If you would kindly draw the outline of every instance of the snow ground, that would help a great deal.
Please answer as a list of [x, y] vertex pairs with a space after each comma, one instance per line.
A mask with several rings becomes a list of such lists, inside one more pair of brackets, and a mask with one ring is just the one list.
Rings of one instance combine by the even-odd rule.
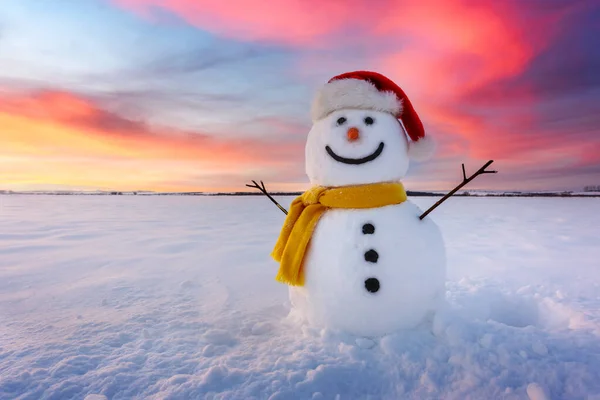
[[[274, 281], [277, 265], [268, 257], [285, 216], [264, 197], [17, 196], [0, 196], [0, 399], [271, 399], [600, 399], [600, 199], [580, 198], [453, 198], [431, 214], [443, 231], [448, 249], [447, 305], [430, 329], [399, 333], [372, 343], [332, 332], [299, 326], [288, 316], [287, 287]], [[436, 198], [412, 198], [423, 209], [432, 204]], [[280, 199], [288, 206], [290, 197]]]

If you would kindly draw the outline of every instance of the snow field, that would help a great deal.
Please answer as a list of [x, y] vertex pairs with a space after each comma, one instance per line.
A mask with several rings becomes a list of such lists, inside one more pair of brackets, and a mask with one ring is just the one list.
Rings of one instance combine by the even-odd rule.
[[[190, 197], [0, 196], [0, 399], [399, 399], [494, 399], [600, 399], [600, 200], [581, 198], [453, 198], [431, 214], [442, 231], [447, 246], [448, 272], [445, 307], [431, 326], [370, 341], [328, 330], [298, 325], [289, 311], [287, 287], [274, 281], [277, 265], [268, 257], [284, 217], [267, 199], [256, 197]], [[435, 198], [412, 198], [420, 207], [427, 208]], [[281, 198], [287, 207], [292, 198]]]

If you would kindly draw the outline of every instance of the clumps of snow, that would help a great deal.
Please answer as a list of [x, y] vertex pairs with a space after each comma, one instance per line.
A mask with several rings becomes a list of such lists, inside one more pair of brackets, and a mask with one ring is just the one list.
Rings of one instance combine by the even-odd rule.
[[487, 333], [483, 335], [479, 341], [479, 344], [483, 347], [487, 349], [489, 349], [492, 344], [493, 340], [493, 335], [489, 333]]
[[527, 352], [523, 351], [525, 350], [521, 350], [520, 349], [519, 354], [523, 359], [527, 359], [528, 357]]
[[528, 396], [530, 400], [549, 400], [549, 398], [546, 394], [544, 390], [539, 384], [535, 383], [530, 383], [527, 387], [526, 391]]
[[212, 329], [207, 331], [202, 335], [202, 339], [207, 343], [215, 345], [219, 345], [232, 346], [236, 344], [236, 340], [231, 334], [231, 333], [225, 330], [219, 329]]
[[194, 287], [195, 285], [192, 281], [188, 280], [186, 280], [180, 283], [180, 288], [185, 289], [189, 289]]
[[106, 396], [98, 394], [89, 394], [83, 399], [86, 400], [108, 400], [108, 398]]
[[[450, 284], [450, 289], [454, 291], [453, 296], [456, 297], [467, 295], [473, 298], [474, 301], [466, 305], [466, 311], [474, 317], [483, 320], [489, 320], [509, 326], [523, 328], [521, 327], [536, 326], [539, 322], [539, 308], [538, 303], [532, 296], [524, 296], [518, 293], [506, 291], [496, 287], [486, 287], [482, 290], [476, 286], [482, 283], [476, 283], [464, 278], [456, 284]], [[461, 286], [470, 288], [468, 292], [462, 292]]]
[[373, 348], [376, 344], [376, 343], [373, 339], [360, 337], [355, 340], [355, 341], [358, 346], [362, 348], [367, 349]]
[[536, 353], [541, 356], [546, 356], [548, 353], [548, 348], [542, 343], [538, 340], [536, 340], [532, 345], [532, 350]]
[[221, 355], [227, 352], [227, 346], [223, 345], [219, 345], [209, 344], [205, 346], [204, 346], [201, 351], [201, 355], [204, 357], [213, 357]]
[[263, 335], [268, 333], [272, 331], [273, 327], [272, 323], [268, 322], [258, 322], [253, 325], [251, 329], [251, 333], [254, 335]]

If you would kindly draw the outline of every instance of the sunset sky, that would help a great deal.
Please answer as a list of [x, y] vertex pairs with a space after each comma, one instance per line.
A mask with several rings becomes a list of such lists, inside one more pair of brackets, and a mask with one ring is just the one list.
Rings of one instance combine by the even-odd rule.
[[545, 0], [243, 0], [5, 0], [0, 8], [0, 190], [97, 190], [214, 191], [244, 190], [249, 179], [262, 179], [272, 190], [303, 190], [309, 186], [304, 171], [304, 145], [310, 125], [309, 108], [315, 90], [334, 75], [362, 68], [386, 74], [404, 89], [424, 123], [428, 135], [438, 140], [438, 151], [433, 160], [412, 165], [404, 184], [410, 190], [443, 190], [452, 188], [461, 178], [460, 163], [473, 171], [490, 158], [501, 173], [479, 177], [469, 186], [474, 189], [511, 190], [580, 190], [587, 185], [600, 185], [600, 1]]

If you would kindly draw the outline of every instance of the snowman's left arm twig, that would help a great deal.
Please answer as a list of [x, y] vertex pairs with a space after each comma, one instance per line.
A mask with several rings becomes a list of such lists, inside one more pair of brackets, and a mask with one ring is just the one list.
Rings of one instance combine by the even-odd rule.
[[261, 186], [260, 184], [259, 186], [257, 182], [253, 180], [252, 181], [254, 185], [252, 185], [246, 184], [247, 187], [254, 188], [258, 189], [260, 191], [268, 197], [283, 213], [287, 215], [288, 214], [287, 210], [276, 201], [267, 191], [263, 182], [264, 181], [260, 181]]
[[471, 181], [479, 175], [484, 174], [497, 173], [497, 171], [487, 171], [486, 168], [493, 163], [493, 160], [489, 160], [486, 164], [484, 164], [481, 168], [468, 178], [466, 176], [465, 168], [463, 163], [462, 165], [463, 181], [456, 187], [437, 202], [420, 216], [419, 219], [421, 220], [442, 203], [450, 197], [460, 189]]

